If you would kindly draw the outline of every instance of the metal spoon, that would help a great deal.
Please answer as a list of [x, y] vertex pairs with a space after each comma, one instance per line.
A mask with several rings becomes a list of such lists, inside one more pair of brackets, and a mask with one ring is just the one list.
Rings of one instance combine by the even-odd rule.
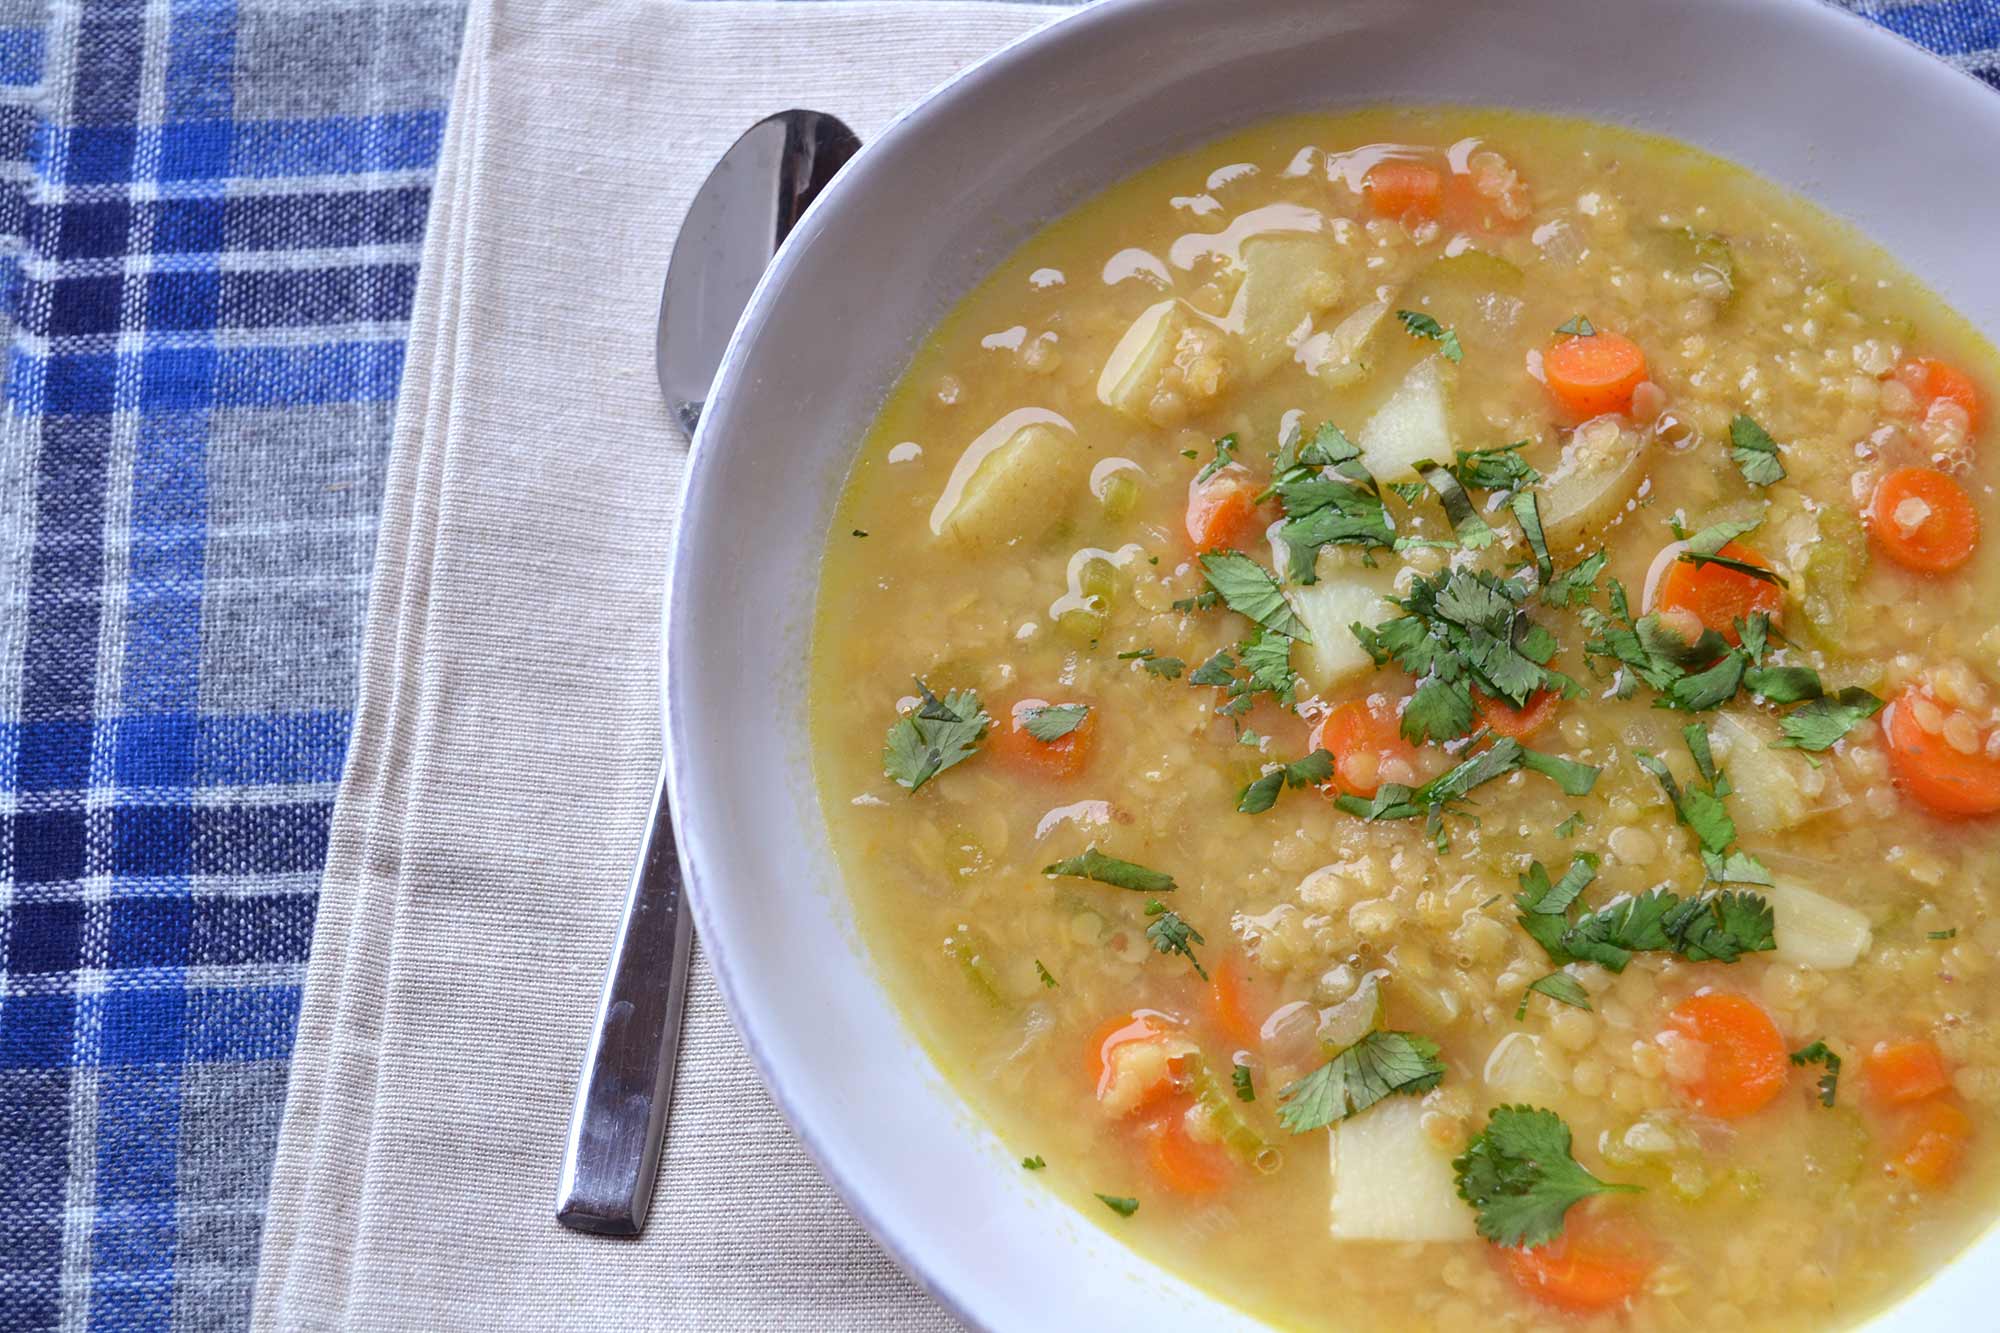
[[[692, 919], [686, 907], [663, 768], [578, 1087], [557, 1197], [557, 1222], [574, 1230], [608, 1235], [637, 1236], [647, 1220], [671, 1098], [692, 940]], [[758, 122], [728, 149], [697, 192], [676, 242], [663, 292], [656, 338], [656, 366], [663, 396], [691, 436], [733, 330], [764, 268], [804, 211], [861, 144], [846, 124], [826, 113], [791, 109]]]

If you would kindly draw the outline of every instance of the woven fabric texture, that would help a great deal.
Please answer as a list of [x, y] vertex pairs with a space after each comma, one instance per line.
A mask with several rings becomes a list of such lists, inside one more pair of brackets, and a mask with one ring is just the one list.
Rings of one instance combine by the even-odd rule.
[[[941, 1318], [849, 1222], [772, 1115], [700, 971], [658, 1233], [679, 1248], [589, 1246], [546, 1227], [554, 1148], [651, 770], [651, 623], [673, 471], [645, 372], [651, 300], [678, 212], [712, 155], [753, 115], [799, 101], [851, 112], [865, 129], [1028, 21], [933, 1], [801, 11], [641, 0], [535, 9], [508, 2], [472, 49], [495, 94], [453, 112], [459, 204], [441, 203], [425, 265], [430, 314], [416, 346], [393, 468], [388, 447], [461, 28], [460, 0], [0, 0], [0, 738], [0, 1328], [240, 1328], [247, 1321], [310, 947], [317, 950], [263, 1281], [265, 1326], [526, 1324], [724, 1328], [934, 1328]], [[562, 286], [497, 262], [530, 239], [498, 224], [513, 209], [544, 261], [593, 294], [620, 271], [618, 334], [572, 377], [618, 407], [569, 456], [510, 434], [540, 410], [476, 374], [464, 352], [473, 329], [531, 366], [591, 319], [565, 306]], [[539, 594], [603, 597], [578, 619], [590, 667], [527, 663], [525, 694], [456, 696], [468, 663], [511, 647], [518, 627], [446, 617], [481, 597], [518, 610], [549, 564], [523, 559], [473, 573], [469, 542], [548, 544], [559, 579]], [[2000, 0], [1850, 0], [1847, 5], [2000, 87]], [[413, 817], [448, 815], [449, 759], [474, 762], [504, 810], [548, 816], [505, 884], [469, 825], [446, 845], [410, 838]], [[542, 767], [562, 747], [437, 751], [444, 732], [499, 733], [554, 697], [598, 720], [588, 774]], [[363, 717], [339, 835], [329, 833], [355, 711], [379, 511], [384, 545], [367, 644], [375, 724]], [[531, 984], [563, 1006], [511, 1025], [508, 988]], [[487, 1005], [486, 1023], [422, 1024], [442, 998]], [[634, 574], [607, 593], [576, 562], [623, 562]], [[317, 937], [314, 920], [329, 844], [352, 853], [332, 868]], [[448, 454], [473, 420], [499, 432]], [[518, 527], [498, 522], [500, 503], [535, 507]], [[480, 216], [495, 250], [467, 249]], [[473, 914], [439, 886], [477, 891]], [[568, 186], [626, 172], [619, 189]]]

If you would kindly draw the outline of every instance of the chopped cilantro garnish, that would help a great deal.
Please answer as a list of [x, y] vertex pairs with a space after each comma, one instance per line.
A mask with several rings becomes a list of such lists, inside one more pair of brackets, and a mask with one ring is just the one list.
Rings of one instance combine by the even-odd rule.
[[1839, 1076], [1842, 1064], [1841, 1058], [1827, 1047], [1823, 1040], [1817, 1040], [1800, 1050], [1790, 1053], [1789, 1060], [1792, 1065], [1802, 1067], [1809, 1063], [1820, 1063], [1826, 1071], [1817, 1081], [1818, 1098], [1823, 1107], [1831, 1108], [1835, 1105]]
[[1676, 813], [1677, 819], [1696, 835], [1709, 877], [1717, 881], [1769, 885], [1772, 881], [1769, 871], [1755, 858], [1732, 847], [1737, 829], [1722, 800], [1732, 791], [1728, 779], [1715, 767], [1706, 730], [1700, 723], [1691, 723], [1682, 731], [1704, 785], [1680, 786], [1663, 760], [1647, 753], [1634, 751], [1634, 759], [1657, 779]]
[[1138, 1210], [1139, 1202], [1136, 1198], [1106, 1195], [1098, 1192], [1095, 1196], [1114, 1212], [1123, 1217], [1130, 1217]]
[[1587, 795], [1601, 771], [1592, 766], [1526, 749], [1515, 740], [1503, 737], [1417, 789], [1385, 782], [1371, 800], [1343, 793], [1335, 798], [1336, 807], [1367, 820], [1425, 817], [1442, 843], [1442, 817], [1479, 785], [1524, 767], [1550, 778], [1571, 796]]
[[1198, 472], [1195, 479], [1197, 485], [1204, 483], [1231, 463], [1238, 445], [1238, 437], [1233, 433], [1225, 435], [1214, 441], [1215, 457]]
[[1484, 571], [1453, 569], [1435, 578], [1416, 578], [1407, 595], [1395, 602], [1406, 614], [1373, 628], [1356, 626], [1356, 637], [1378, 664], [1396, 663], [1417, 679], [1417, 687], [1402, 715], [1401, 733], [1412, 742], [1455, 739], [1473, 732], [1478, 718], [1472, 688], [1521, 708], [1538, 689], [1553, 689], [1566, 694], [1575, 690], [1569, 678], [1547, 666], [1556, 646], [1552, 635], [1534, 624], [1520, 605], [1529, 592], [1522, 583]]
[[1040, 1170], [1046, 1168], [1046, 1162], [1039, 1154], [1022, 1158], [1021, 1164], [1024, 1169], [1031, 1170]]
[[1211, 588], [1187, 598], [1177, 599], [1170, 604], [1172, 610], [1184, 614], [1212, 609], [1221, 604], [1221, 596]]
[[1587, 337], [1595, 335], [1596, 329], [1587, 316], [1579, 313], [1555, 329], [1555, 333], [1573, 336]]
[[1179, 678], [1187, 665], [1183, 660], [1175, 657], [1158, 655], [1151, 647], [1118, 653], [1117, 660], [1137, 660], [1147, 672], [1170, 680]]
[[1746, 892], [1717, 892], [1686, 899], [1665, 889], [1656, 889], [1571, 918], [1568, 912], [1594, 877], [1598, 859], [1587, 853], [1578, 855], [1562, 878], [1552, 883], [1539, 860], [1520, 876], [1522, 891], [1515, 896], [1519, 923], [1559, 967], [1575, 961], [1592, 961], [1620, 973], [1636, 951], [1672, 952], [1693, 961], [1733, 962], [1744, 953], [1775, 949], [1772, 908], [1761, 896]]
[[1554, 578], [1545, 582], [1540, 595], [1544, 604], [1560, 608], [1586, 605], [1594, 599], [1597, 590], [1596, 581], [1606, 566], [1608, 558], [1605, 552], [1600, 550]]
[[1786, 472], [1779, 455], [1779, 446], [1758, 422], [1747, 415], [1737, 414], [1730, 424], [1731, 454], [1746, 481], [1758, 486], [1768, 486], [1785, 478]]
[[1208, 976], [1193, 952], [1193, 944], [1205, 944], [1204, 936], [1175, 912], [1156, 900], [1147, 903], [1146, 914], [1153, 919], [1144, 932], [1158, 954], [1171, 956], [1177, 954], [1187, 958], [1197, 975], [1206, 982]]
[[1817, 671], [1809, 667], [1793, 666], [1762, 666], [1749, 668], [1744, 674], [1743, 685], [1754, 695], [1774, 704], [1787, 704], [1816, 699], [1823, 695], [1823, 687]]
[[1538, 576], [1545, 586], [1554, 578], [1553, 561], [1549, 551], [1536, 497], [1533, 493], [1525, 491], [1512, 496], [1510, 506], [1534, 557]]
[[1238, 1063], [1232, 1067], [1232, 1079], [1238, 1099], [1244, 1102], [1254, 1102], [1256, 1097], [1254, 1086], [1252, 1080], [1252, 1071], [1248, 1065]]
[[1281, 790], [1288, 786], [1294, 789], [1322, 784], [1333, 777], [1334, 761], [1330, 752], [1321, 748], [1297, 761], [1273, 768], [1250, 783], [1240, 794], [1237, 808], [1240, 812], [1253, 814], [1265, 812], [1274, 805]]
[[1463, 360], [1463, 350], [1455, 331], [1445, 328], [1433, 317], [1425, 313], [1407, 310], [1397, 310], [1396, 315], [1412, 336], [1440, 342], [1442, 354], [1455, 364]]
[[1248, 557], [1234, 550], [1205, 553], [1200, 559], [1208, 582], [1230, 608], [1274, 633], [1303, 642], [1311, 642], [1311, 636], [1294, 612], [1272, 575]]
[[1359, 461], [1359, 450], [1332, 423], [1326, 423], [1292, 462], [1282, 458], [1271, 491], [1279, 500], [1286, 517], [1277, 534], [1290, 553], [1286, 575], [1294, 582], [1308, 584], [1316, 581], [1315, 567], [1319, 550], [1329, 544], [1357, 545], [1365, 549], [1392, 546], [1396, 540], [1393, 525], [1375, 482]]
[[1773, 748], [1793, 748], [1810, 751], [1825, 751], [1842, 738], [1855, 726], [1878, 713], [1884, 705], [1881, 699], [1858, 687], [1848, 687], [1833, 695], [1811, 700], [1780, 719], [1781, 738]]
[[870, 534], [865, 530], [857, 528], [852, 530], [851, 535], [857, 538], [865, 538]]
[[1940, 941], [1953, 939], [1958, 935], [1957, 927], [1942, 930], [1927, 932], [1927, 939]]
[[919, 705], [899, 718], [888, 730], [883, 756], [884, 774], [913, 793], [940, 772], [970, 757], [988, 731], [991, 722], [974, 690], [950, 691], [941, 701], [924, 682], [918, 679]]
[[1057, 980], [1040, 960], [1036, 958], [1035, 965], [1038, 976], [1045, 988], [1057, 988], [1058, 984]]
[[1575, 835], [1582, 826], [1583, 820], [1580, 812], [1574, 812], [1556, 826], [1554, 830], [1556, 837], [1567, 839]]
[[1093, 846], [1081, 854], [1045, 867], [1042, 874], [1052, 877], [1078, 877], [1138, 892], [1155, 893], [1171, 891], [1176, 887], [1173, 877], [1100, 852]]
[[1020, 719], [1023, 727], [1033, 738], [1046, 743], [1056, 741], [1076, 730], [1088, 716], [1088, 705], [1069, 703], [1065, 704], [1033, 707], [1024, 711]]
[[1537, 1247], [1560, 1235], [1566, 1213], [1578, 1201], [1606, 1192], [1638, 1192], [1638, 1186], [1602, 1182], [1577, 1163], [1571, 1153], [1571, 1130], [1553, 1111], [1525, 1106], [1501, 1106], [1490, 1111], [1487, 1127], [1472, 1139], [1464, 1154], [1453, 1161], [1459, 1195], [1477, 1209], [1477, 1230], [1484, 1238], [1503, 1246]]
[[1362, 1112], [1390, 1095], [1424, 1093], [1437, 1085], [1445, 1071], [1436, 1042], [1410, 1033], [1373, 1030], [1318, 1069], [1280, 1091], [1279, 1121], [1294, 1134], [1318, 1129]]

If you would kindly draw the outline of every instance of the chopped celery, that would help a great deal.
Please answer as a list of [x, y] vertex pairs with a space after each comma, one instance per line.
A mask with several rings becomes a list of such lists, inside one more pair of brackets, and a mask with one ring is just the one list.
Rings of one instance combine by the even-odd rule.
[[1282, 1152], [1263, 1138], [1241, 1113], [1232, 1094], [1208, 1067], [1198, 1052], [1183, 1057], [1182, 1067], [1190, 1079], [1190, 1086], [1197, 1103], [1203, 1110], [1221, 1142], [1238, 1158], [1262, 1174], [1271, 1174], [1282, 1164]]
[[1868, 545], [1860, 520], [1844, 506], [1828, 505], [1817, 514], [1818, 533], [1801, 567], [1797, 591], [1807, 626], [1816, 644], [1829, 648], [1837, 647], [1846, 633], [1852, 595], [1868, 567]]
[[1733, 301], [1736, 288], [1736, 271], [1732, 251], [1728, 242], [1719, 236], [1690, 227], [1663, 229], [1655, 233], [1655, 248], [1667, 270], [1688, 281], [1699, 294], [1725, 309]]
[[1105, 478], [1096, 497], [1105, 516], [1115, 521], [1123, 520], [1134, 512], [1140, 499], [1140, 486], [1131, 473], [1120, 470]]
[[946, 956], [955, 961], [974, 992], [995, 1008], [1005, 1007], [1006, 1001], [1000, 988], [994, 967], [988, 956], [990, 946], [983, 933], [962, 923], [942, 942]]
[[1108, 616], [1102, 611], [1080, 607], [1064, 610], [1057, 616], [1056, 625], [1058, 631], [1064, 639], [1078, 646], [1087, 647], [1097, 642], [1102, 636], [1108, 624]]

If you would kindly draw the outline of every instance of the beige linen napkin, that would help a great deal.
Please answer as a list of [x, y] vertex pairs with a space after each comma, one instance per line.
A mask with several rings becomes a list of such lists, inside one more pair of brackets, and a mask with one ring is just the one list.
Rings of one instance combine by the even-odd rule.
[[818, 1176], [764, 1095], [698, 955], [667, 1151], [648, 1234], [635, 1243], [571, 1235], [551, 1220], [556, 1177], [576, 1075], [658, 762], [657, 613], [686, 447], [660, 403], [652, 372], [653, 318], [676, 227], [707, 166], [755, 118], [795, 104], [835, 111], [868, 137], [923, 92], [972, 60], [1054, 15], [1048, 8], [955, 3], [777, 4], [475, 0], [439, 171], [382, 518], [356, 728], [334, 824], [264, 1236], [254, 1318], [257, 1328], [936, 1329], [951, 1321], [882, 1256]]

